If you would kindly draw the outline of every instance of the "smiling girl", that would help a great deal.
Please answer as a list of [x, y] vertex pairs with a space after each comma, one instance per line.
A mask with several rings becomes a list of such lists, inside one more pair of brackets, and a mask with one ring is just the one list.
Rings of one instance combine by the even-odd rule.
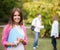
[[25, 50], [25, 46], [27, 43], [26, 29], [24, 25], [23, 24], [23, 18], [21, 10], [18, 8], [13, 8], [11, 14], [10, 20], [8, 24], [4, 27], [2, 35], [2, 43], [5, 48], [5, 50]]

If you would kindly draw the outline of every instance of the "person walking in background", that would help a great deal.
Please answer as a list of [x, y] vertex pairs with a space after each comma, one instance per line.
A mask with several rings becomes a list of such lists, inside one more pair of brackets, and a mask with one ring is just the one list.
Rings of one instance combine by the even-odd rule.
[[5, 48], [5, 50], [25, 50], [25, 46], [27, 43], [26, 29], [24, 25], [23, 24], [23, 18], [21, 10], [18, 8], [13, 8], [11, 14], [11, 16], [10, 20], [6, 26], [4, 27], [2, 37], [2, 44]]
[[54, 50], [57, 50], [56, 43], [56, 38], [59, 37], [58, 30], [58, 20], [57, 16], [53, 16], [53, 20], [51, 32], [52, 42], [52, 44], [54, 48]]
[[45, 27], [41, 25], [41, 14], [37, 14], [37, 17], [33, 19], [32, 24], [32, 26], [36, 27], [34, 28], [35, 36], [33, 47], [34, 50], [36, 50], [36, 49], [38, 46], [38, 40], [41, 27], [42, 28], [43, 28]]

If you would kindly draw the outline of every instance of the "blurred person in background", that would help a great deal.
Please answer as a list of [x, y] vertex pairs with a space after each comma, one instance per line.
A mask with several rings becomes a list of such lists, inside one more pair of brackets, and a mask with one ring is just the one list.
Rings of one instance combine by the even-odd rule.
[[51, 31], [51, 36], [52, 40], [53, 50], [57, 50], [56, 44], [57, 46], [56, 42], [57, 44], [56, 39], [58, 36], [59, 38], [58, 26], [59, 25], [58, 22], [58, 17], [57, 16], [53, 16], [53, 20], [52, 18], [53, 21]]
[[34, 18], [32, 22], [32, 26], [36, 27], [34, 29], [35, 35], [33, 47], [33, 50], [37, 50], [36, 49], [38, 46], [38, 41], [40, 33], [40, 29], [45, 27], [41, 24], [41, 16], [42, 18], [41, 14], [37, 14], [36, 18]]

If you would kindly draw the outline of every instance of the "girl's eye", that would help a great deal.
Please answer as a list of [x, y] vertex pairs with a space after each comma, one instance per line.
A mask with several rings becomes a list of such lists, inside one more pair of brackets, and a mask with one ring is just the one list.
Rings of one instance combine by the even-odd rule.
[[13, 15], [16, 16], [21, 16], [19, 15]]

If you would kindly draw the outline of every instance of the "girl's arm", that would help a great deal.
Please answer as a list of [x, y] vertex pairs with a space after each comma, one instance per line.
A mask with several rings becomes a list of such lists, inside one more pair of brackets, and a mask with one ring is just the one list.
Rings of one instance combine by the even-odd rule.
[[2, 45], [5, 46], [10, 45], [7, 41], [9, 33], [9, 32], [11, 28], [9, 24], [7, 24], [4, 28], [2, 34]]
[[23, 44], [26, 45], [28, 41], [26, 31], [26, 27], [24, 26], [22, 26], [23, 30], [25, 34], [24, 35], [24, 39]]

